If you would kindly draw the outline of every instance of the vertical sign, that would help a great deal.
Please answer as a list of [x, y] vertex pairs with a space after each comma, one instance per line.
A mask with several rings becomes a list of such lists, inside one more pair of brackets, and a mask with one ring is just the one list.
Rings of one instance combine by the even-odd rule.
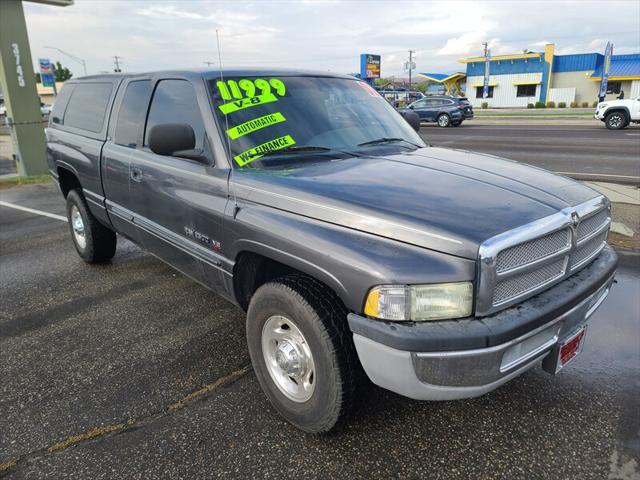
[[52, 62], [48, 59], [43, 59], [38, 59], [39, 66], [39, 70], [41, 81], [43, 86], [48, 87], [55, 87], [55, 81], [53, 67]]
[[360, 73], [361, 79], [366, 81], [371, 84], [375, 78], [380, 78], [381, 70], [381, 59], [380, 55], [366, 54], [361, 54], [361, 69]]
[[483, 99], [489, 98], [489, 90], [490, 68], [490, 50], [487, 48], [485, 48], [485, 69], [484, 73], [483, 92]]
[[598, 97], [600, 102], [604, 101], [606, 94], [612, 54], [613, 50], [613, 44], [609, 41], [606, 46], [605, 51], [604, 61], [602, 73], [599, 93]]

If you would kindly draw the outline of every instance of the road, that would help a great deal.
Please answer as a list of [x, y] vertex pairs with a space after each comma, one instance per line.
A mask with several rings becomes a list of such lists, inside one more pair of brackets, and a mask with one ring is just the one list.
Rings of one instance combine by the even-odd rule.
[[[464, 401], [437, 403], [418, 403], [372, 386], [363, 392], [358, 411], [342, 429], [323, 437], [304, 434], [282, 421], [266, 401], [249, 367], [242, 312], [121, 238], [114, 262], [104, 266], [86, 266], [75, 253], [64, 221], [0, 206], [0, 477], [15, 479], [116, 478], [325, 478], [373, 479], [382, 478], [485, 479], [638, 478], [640, 453], [640, 324], [640, 256], [625, 255], [611, 296], [593, 317], [584, 352], [556, 378], [537, 368], [484, 397]], [[0, 189], [0, 200], [64, 216], [63, 200], [50, 184]]]
[[634, 125], [622, 131], [609, 131], [599, 122], [594, 121], [594, 125], [524, 125], [515, 120], [509, 124], [502, 119], [499, 124], [474, 124], [474, 119], [466, 122], [459, 128], [440, 128], [433, 124], [424, 124], [419, 132], [426, 143], [449, 148], [456, 148], [488, 153], [531, 164], [557, 172], [563, 172], [575, 178], [583, 180], [597, 180], [640, 184], [640, 128]]

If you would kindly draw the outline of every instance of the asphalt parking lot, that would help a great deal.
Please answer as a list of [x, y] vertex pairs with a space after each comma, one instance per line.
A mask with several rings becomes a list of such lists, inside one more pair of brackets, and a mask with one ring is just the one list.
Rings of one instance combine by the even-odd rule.
[[[249, 366], [241, 311], [122, 239], [113, 263], [99, 267], [85, 265], [74, 252], [64, 220], [0, 206], [0, 477], [13, 478], [367, 478], [607, 478], [632, 479], [640, 476], [640, 255], [622, 254], [617, 285], [591, 322], [585, 351], [555, 379], [537, 368], [493, 392], [473, 400], [438, 403], [417, 403], [373, 386], [363, 392], [358, 411], [343, 428], [327, 436], [305, 435], [280, 419], [266, 401]], [[52, 185], [34, 185], [0, 190], [0, 201], [64, 216], [64, 201]]]
[[523, 162], [567, 175], [582, 180], [609, 181], [640, 185], [640, 126], [632, 125], [626, 129], [618, 131], [607, 130], [598, 120], [580, 120], [576, 122], [534, 120], [529, 122], [521, 120], [490, 120], [477, 118], [464, 122], [460, 128], [440, 128], [433, 124], [423, 124], [420, 133], [425, 142], [438, 146], [463, 149], [491, 154]]

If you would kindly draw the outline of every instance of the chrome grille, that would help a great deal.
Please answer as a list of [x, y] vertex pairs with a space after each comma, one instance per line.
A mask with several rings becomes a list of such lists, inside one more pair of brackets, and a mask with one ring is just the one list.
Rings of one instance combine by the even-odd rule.
[[476, 304], [476, 316], [486, 315], [507, 307], [550, 287], [589, 264], [604, 248], [611, 220], [606, 197], [599, 197], [577, 206], [564, 209], [558, 213], [504, 233], [488, 240], [480, 246], [478, 289]]
[[579, 241], [583, 239], [596, 231], [605, 224], [610, 213], [606, 210], [602, 210], [594, 214], [581, 220], [577, 228], [577, 240]]
[[592, 258], [596, 256], [602, 249], [606, 243], [608, 232], [608, 228], [606, 230], [587, 241], [582, 245], [577, 248], [572, 257], [571, 270], [575, 270], [587, 263]]
[[529, 264], [570, 247], [571, 243], [571, 232], [569, 228], [564, 229], [501, 251], [498, 255], [496, 262], [496, 271], [500, 273]]
[[510, 277], [498, 282], [494, 290], [493, 299], [493, 305], [497, 306], [547, 284], [563, 276], [566, 270], [567, 258], [563, 256], [560, 260], [520, 275]]

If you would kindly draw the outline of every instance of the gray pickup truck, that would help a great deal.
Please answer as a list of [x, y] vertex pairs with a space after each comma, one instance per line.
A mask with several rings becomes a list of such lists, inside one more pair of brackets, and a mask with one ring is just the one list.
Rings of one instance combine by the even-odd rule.
[[108, 262], [116, 252], [117, 235], [128, 238], [168, 264], [246, 310], [247, 344], [257, 378], [270, 402], [289, 422], [309, 432], [326, 432], [344, 418], [368, 379], [382, 387], [419, 400], [451, 400], [483, 395], [542, 361], [543, 368], [554, 375], [581, 351], [588, 319], [607, 295], [614, 279], [617, 257], [606, 241], [611, 220], [609, 201], [595, 191], [568, 178], [489, 155], [427, 146], [404, 118], [367, 84], [349, 76], [295, 71], [232, 69], [220, 71], [171, 71], [131, 75], [102, 75], [68, 81], [57, 98], [47, 130], [47, 157], [50, 170], [66, 200], [71, 236], [78, 254], [88, 263]]

